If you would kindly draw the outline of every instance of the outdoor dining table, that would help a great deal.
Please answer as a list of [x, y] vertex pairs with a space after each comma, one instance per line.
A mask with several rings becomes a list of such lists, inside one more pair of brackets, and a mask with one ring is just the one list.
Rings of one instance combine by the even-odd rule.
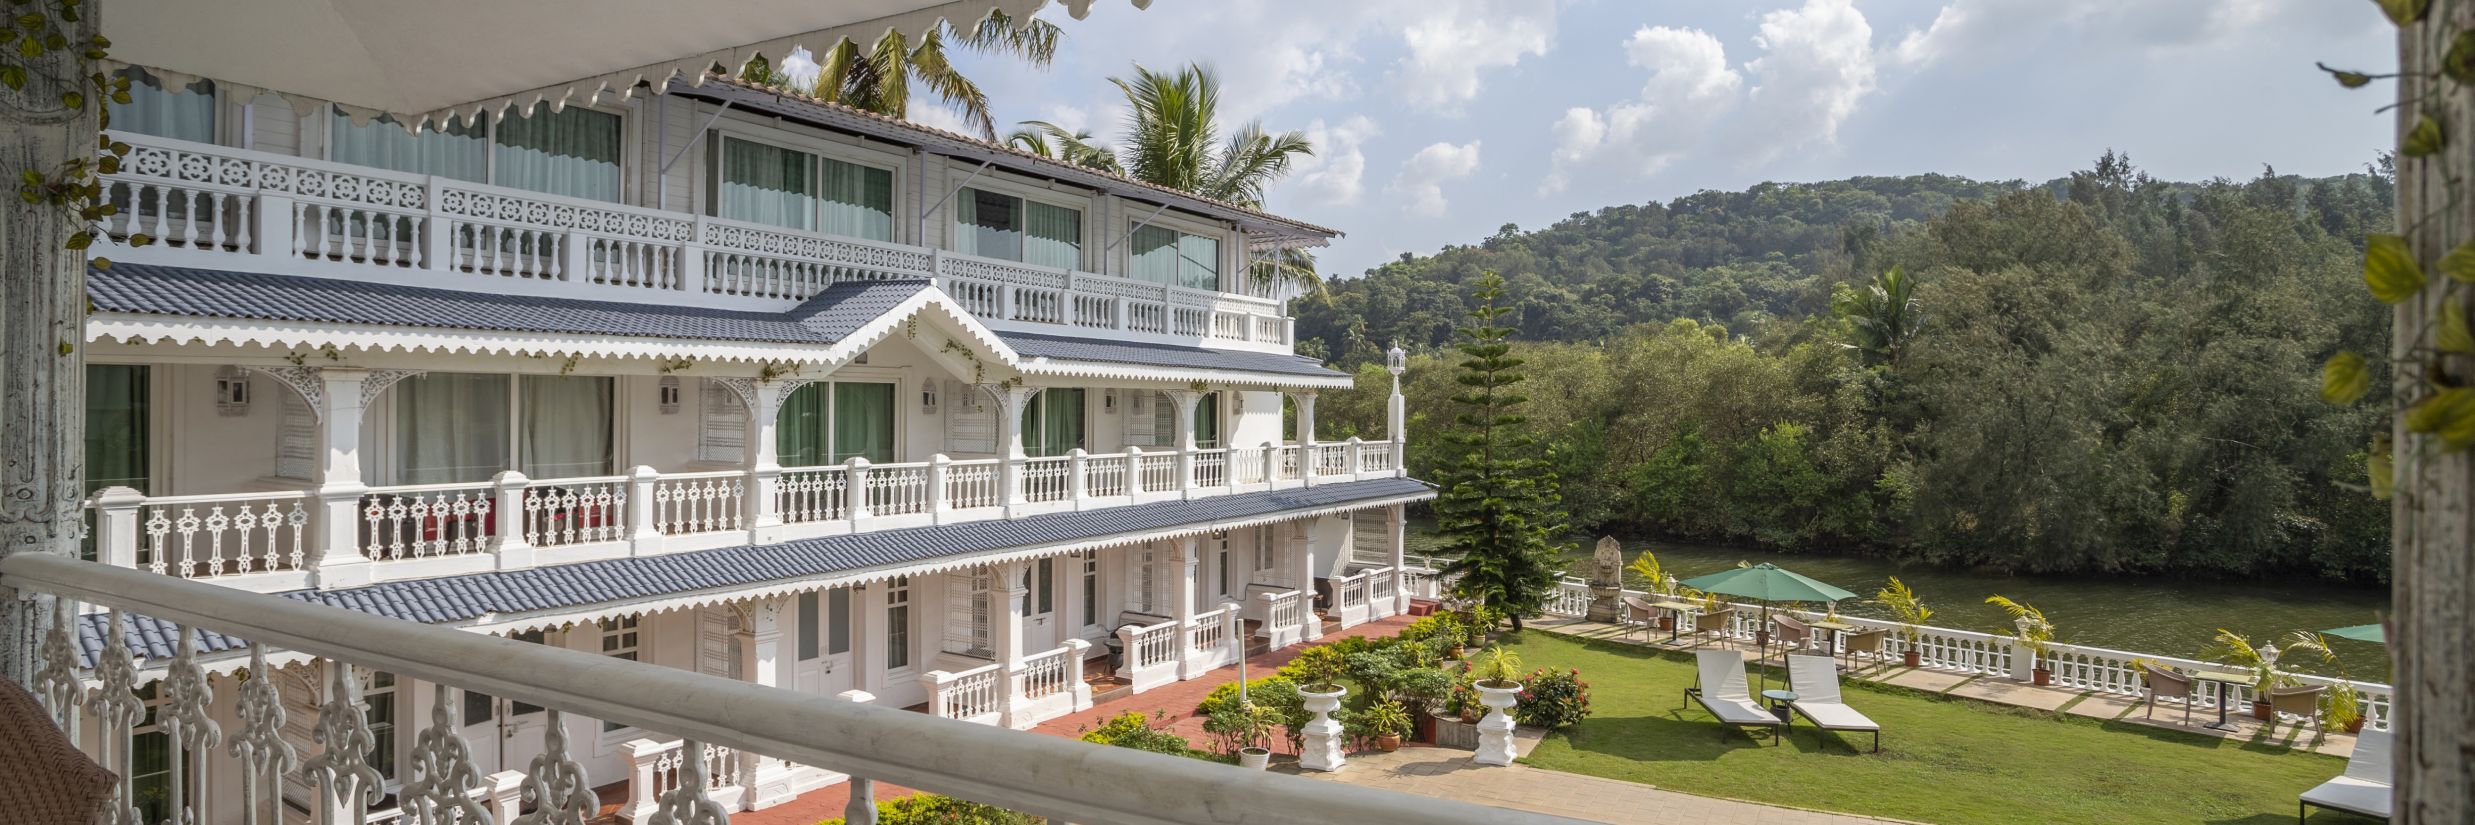
[[1680, 637], [1681, 629], [1685, 611], [1696, 608], [1694, 604], [1675, 601], [1661, 601], [1651, 605], [1651, 607], [1667, 612], [1671, 618], [1670, 629], [1672, 634], [1665, 644], [1674, 645]]
[[1842, 622], [1825, 620], [1812, 622], [1808, 626], [1814, 629], [1826, 631], [1830, 634], [1825, 641], [1823, 649], [1824, 653], [1830, 655], [1836, 655], [1840, 636], [1846, 632], [1858, 629], [1855, 625]]
[[2256, 674], [2244, 672], [2193, 670], [2188, 675], [2196, 681], [2214, 683], [2216, 687], [2217, 720], [2201, 727], [2223, 731], [2236, 731], [2238, 726], [2228, 721], [2228, 689], [2230, 685], [2250, 682]]

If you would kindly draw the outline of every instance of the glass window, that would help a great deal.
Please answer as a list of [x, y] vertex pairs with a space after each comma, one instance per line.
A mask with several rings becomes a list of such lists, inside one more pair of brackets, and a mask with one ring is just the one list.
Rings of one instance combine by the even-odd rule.
[[1097, 624], [1099, 620], [1098, 615], [1097, 589], [1098, 567], [1096, 551], [1086, 550], [1081, 553], [1082, 587], [1082, 626], [1089, 626]]
[[849, 622], [852, 591], [848, 588], [837, 588], [829, 592], [827, 604], [827, 652], [831, 654], [844, 654], [849, 652], [851, 644]]
[[[170, 753], [173, 746], [170, 736], [158, 727], [157, 718], [165, 700], [159, 693], [160, 682], [151, 682], [135, 690], [142, 703], [144, 715], [133, 730], [130, 742], [130, 781], [134, 789], [133, 802], [144, 822], [162, 822], [171, 817], [169, 798], [172, 780]], [[184, 797], [195, 800], [193, 793]]]
[[890, 583], [887, 590], [887, 635], [886, 666], [890, 671], [907, 667], [911, 656], [910, 645], [911, 628], [909, 603], [910, 595], [908, 577], [902, 577]]
[[88, 493], [110, 486], [125, 486], [147, 493], [149, 485], [150, 372], [148, 366], [95, 364], [87, 366], [87, 403], [85, 441]]
[[381, 116], [356, 125], [343, 111], [331, 108], [331, 158], [338, 162], [485, 183], [490, 179], [487, 130], [479, 121], [427, 128], [416, 134], [407, 130], [393, 116]]
[[1037, 561], [1035, 590], [1036, 606], [1035, 614], [1044, 615], [1053, 613], [1053, 559], [1043, 558]]
[[814, 205], [818, 180], [815, 155], [736, 139], [723, 140], [716, 213], [721, 217], [805, 230], [815, 229], [816, 212]]
[[1218, 261], [1219, 240], [1211, 237], [1182, 233], [1166, 228], [1146, 225], [1134, 230], [1129, 275], [1135, 279], [1195, 289], [1219, 290]]
[[[601, 649], [605, 656], [632, 661], [640, 661], [640, 618], [633, 616], [613, 619], [604, 619], [599, 622], [601, 633]], [[603, 721], [602, 726], [604, 731], [620, 730], [629, 727], [624, 723], [613, 721]]]
[[368, 680], [363, 690], [366, 723], [371, 733], [372, 741], [367, 762], [383, 776], [393, 780], [396, 775], [396, 678], [391, 673], [374, 671], [368, 673]]
[[518, 468], [531, 479], [610, 476], [614, 458], [612, 440], [613, 400], [612, 381], [609, 377], [529, 375], [520, 377], [523, 430], [518, 441], [519, 457]]
[[458, 373], [428, 373], [401, 381], [387, 391], [394, 396], [395, 484], [467, 483], [485, 481], [508, 467], [508, 376]]
[[617, 201], [620, 195], [621, 119], [617, 115], [574, 106], [554, 112], [543, 102], [525, 116], [500, 116], [495, 125], [495, 179], [499, 185], [592, 200]]
[[1085, 447], [1085, 390], [1078, 388], [1047, 388], [1035, 395], [1025, 413], [1022, 433], [1027, 454], [1034, 457], [1065, 455], [1072, 450]]
[[816, 659], [818, 655], [818, 639], [820, 632], [821, 610], [818, 593], [812, 591], [800, 594], [797, 603], [797, 619], [799, 630], [797, 638], [797, 658], [803, 661]]
[[820, 230], [825, 233], [883, 241], [891, 241], [892, 174], [889, 170], [823, 158], [820, 200]]
[[958, 209], [957, 251], [980, 256], [1069, 269], [1081, 268], [1081, 215], [1080, 211], [992, 192], [967, 189]]
[[124, 67], [115, 76], [130, 78], [131, 103], [107, 103], [111, 130], [204, 143], [215, 143], [215, 95], [212, 81], [200, 80], [182, 87], [169, 89], [151, 74], [135, 67]]
[[777, 460], [784, 466], [799, 467], [841, 463], [852, 457], [864, 457], [874, 464], [895, 461], [894, 385], [889, 383], [839, 382], [809, 384], [794, 391], [783, 403], [777, 415]]
[[1219, 392], [1205, 393], [1199, 398], [1194, 414], [1193, 424], [1196, 444], [1199, 449], [1218, 449], [1221, 445], [1220, 425], [1221, 421], [1218, 408]]

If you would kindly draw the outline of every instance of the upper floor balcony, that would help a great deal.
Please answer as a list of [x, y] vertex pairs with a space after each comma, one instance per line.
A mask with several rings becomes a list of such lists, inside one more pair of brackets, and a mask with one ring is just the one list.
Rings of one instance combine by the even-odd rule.
[[103, 178], [107, 197], [120, 211], [106, 222], [105, 234], [118, 241], [146, 235], [153, 245], [107, 250], [115, 260], [553, 298], [764, 312], [785, 312], [835, 282], [927, 278], [993, 329], [1279, 353], [1292, 351], [1292, 322], [1267, 286], [1248, 294], [1201, 289], [795, 229], [144, 135], [124, 135], [134, 148], [119, 171]]

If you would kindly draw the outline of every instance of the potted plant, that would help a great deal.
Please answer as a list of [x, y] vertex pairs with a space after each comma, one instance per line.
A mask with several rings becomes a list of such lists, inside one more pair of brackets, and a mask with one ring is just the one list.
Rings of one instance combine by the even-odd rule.
[[1341, 746], [1344, 735], [1341, 723], [1332, 718], [1347, 690], [1338, 682], [1347, 667], [1345, 658], [1335, 642], [1302, 650], [1288, 666], [1300, 675], [1299, 693], [1304, 710], [1312, 716], [1303, 727], [1299, 765], [1303, 770], [1338, 771], [1346, 761]]
[[1466, 651], [1467, 632], [1459, 614], [1446, 612], [1437, 614], [1431, 618], [1435, 621], [1434, 630], [1434, 638], [1441, 640], [1443, 645], [1442, 655], [1448, 659], [1461, 659]]
[[[1645, 550], [1628, 565], [1627, 572], [1639, 580], [1645, 591], [1662, 596], [1672, 595], [1676, 587], [1675, 581], [1664, 569], [1662, 565], [1652, 552]], [[1662, 611], [1656, 619], [1657, 630], [1673, 630], [1675, 619], [1672, 613]]]
[[2285, 649], [2289, 654], [2302, 653], [2317, 656], [2322, 663], [2335, 666], [2336, 672], [2333, 682], [2322, 696], [2320, 708], [2324, 725], [2335, 726], [2350, 734], [2359, 733], [2367, 721], [2362, 709], [2362, 696], [2339, 659], [2320, 634], [2310, 631], [2298, 630], [2289, 635]]
[[2032, 656], [2032, 679], [2034, 686], [2050, 685], [2051, 673], [2047, 655], [2054, 640], [2054, 626], [2038, 609], [2031, 605], [2014, 601], [1999, 595], [1988, 596], [1987, 603], [1998, 605], [2012, 616], [2015, 630], [2014, 638], [2020, 648]]
[[1220, 738], [1225, 751], [1233, 755], [1241, 767], [1258, 770], [1268, 767], [1271, 750], [1266, 746], [1277, 721], [1277, 715], [1271, 708], [1248, 702], [1226, 702], [1215, 706], [1205, 717], [1204, 730]]
[[1916, 595], [1910, 587], [1896, 577], [1891, 577], [1884, 588], [1878, 592], [1874, 601], [1891, 611], [1899, 625], [1898, 634], [1903, 643], [1903, 665], [1914, 669], [1921, 666], [1920, 633], [1919, 628], [1933, 616], [1933, 612]]
[[2253, 674], [2250, 684], [2253, 695], [2250, 712], [2254, 718], [2265, 721], [2274, 717], [2273, 707], [2266, 696], [2273, 688], [2297, 683], [2290, 677], [2275, 668], [2281, 652], [2275, 644], [2254, 645], [2246, 636], [2221, 628], [2208, 646], [2201, 651], [2200, 658]]
[[1499, 647], [1491, 647], [1481, 658], [1476, 674], [1477, 680], [1474, 685], [1480, 694], [1480, 701], [1489, 711], [1479, 722], [1480, 743], [1473, 760], [1476, 764], [1502, 766], [1511, 764], [1514, 758], [1512, 735], [1516, 723], [1508, 711], [1517, 704], [1523, 686], [1518, 680], [1521, 673], [1521, 663], [1516, 655]]
[[1366, 729], [1372, 734], [1377, 748], [1385, 752], [1392, 752], [1399, 748], [1402, 738], [1411, 728], [1411, 720], [1406, 708], [1400, 702], [1387, 700], [1370, 706], [1359, 715]]

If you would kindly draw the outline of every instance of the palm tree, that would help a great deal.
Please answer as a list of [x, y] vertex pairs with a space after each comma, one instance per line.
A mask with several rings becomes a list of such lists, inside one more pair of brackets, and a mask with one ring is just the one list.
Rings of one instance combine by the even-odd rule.
[[1032, 120], [1021, 122], [1016, 130], [1008, 134], [1005, 141], [1008, 145], [1050, 159], [1116, 174], [1124, 174], [1113, 150], [1092, 142], [1094, 137], [1089, 130], [1070, 130], [1048, 121]]
[[1853, 343], [1846, 345], [1858, 350], [1868, 364], [1897, 364], [1916, 332], [1922, 315], [1919, 303], [1913, 296], [1914, 283], [1895, 265], [1861, 290], [1842, 289], [1833, 300], [1835, 313], [1848, 322]]
[[[1110, 78], [1127, 98], [1128, 111], [1116, 160], [1126, 174], [1143, 181], [1251, 208], [1261, 208], [1267, 187], [1287, 174], [1295, 157], [1314, 154], [1311, 144], [1300, 131], [1268, 133], [1259, 122], [1248, 122], [1223, 138], [1217, 116], [1219, 88], [1216, 75], [1203, 65], [1190, 64], [1172, 74], [1157, 72], [1136, 64], [1131, 78]], [[1301, 249], [1283, 248], [1278, 255], [1256, 260], [1250, 276], [1258, 280], [1289, 280], [1322, 295], [1324, 288], [1311, 254]], [[1041, 129], [1051, 140], [1064, 130]]]
[[[998, 140], [986, 93], [949, 62], [948, 45], [982, 53], [1016, 56], [1035, 66], [1046, 67], [1053, 61], [1062, 33], [1054, 23], [1034, 18], [1018, 24], [1002, 11], [995, 11], [966, 29], [946, 22], [920, 36], [915, 44], [898, 28], [866, 48], [846, 38], [816, 58], [821, 68], [811, 96], [892, 117], [907, 119], [912, 89], [915, 83], [955, 110], [987, 141]], [[759, 59], [743, 70], [742, 78], [771, 86], [788, 79]]]

